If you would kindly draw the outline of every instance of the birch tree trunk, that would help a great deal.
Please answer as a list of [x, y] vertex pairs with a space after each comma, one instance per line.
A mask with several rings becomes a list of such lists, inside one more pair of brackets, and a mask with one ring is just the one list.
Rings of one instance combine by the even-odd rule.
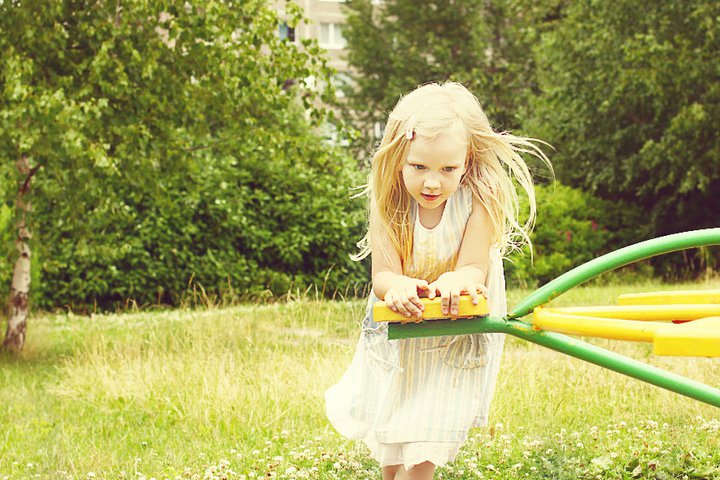
[[16, 240], [16, 244], [19, 254], [14, 266], [11, 289], [8, 305], [8, 321], [6, 333], [3, 344], [6, 349], [19, 352], [24, 345], [29, 307], [29, 298], [31, 259], [31, 251], [29, 247], [29, 242], [31, 235], [26, 224], [27, 213], [32, 209], [30, 203], [26, 196], [30, 189], [30, 180], [37, 169], [30, 169], [28, 156], [22, 156], [16, 164], [21, 180], [15, 204], [19, 219], [17, 225], [18, 236]]

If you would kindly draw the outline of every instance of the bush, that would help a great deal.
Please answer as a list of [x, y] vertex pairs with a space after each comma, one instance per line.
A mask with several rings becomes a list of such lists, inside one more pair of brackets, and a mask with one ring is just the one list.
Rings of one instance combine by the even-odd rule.
[[[73, 309], [91, 305], [106, 309], [124, 305], [129, 300], [142, 304], [179, 304], [194, 287], [207, 296], [226, 298], [271, 292], [276, 296], [314, 285], [330, 294], [367, 281], [366, 266], [351, 261], [349, 256], [364, 227], [364, 206], [361, 200], [351, 201], [349, 187], [362, 182], [355, 163], [341, 152], [329, 148], [306, 130], [278, 136], [277, 132], [256, 131], [256, 145], [280, 144], [282, 148], [254, 147], [223, 158], [198, 160], [194, 171], [163, 171], [161, 185], [126, 176], [97, 179], [102, 189], [84, 205], [49, 205], [35, 214], [43, 252], [42, 279], [35, 302], [46, 308], [68, 305]], [[79, 211], [86, 221], [62, 221]], [[103, 202], [103, 197], [120, 199], [122, 208], [113, 208], [119, 201]], [[274, 143], [263, 141], [263, 135], [274, 135]]]
[[516, 282], [525, 287], [531, 287], [546, 283], [567, 271], [605, 253], [630, 243], [628, 235], [624, 230], [625, 226], [634, 223], [637, 216], [633, 209], [625, 205], [603, 201], [583, 191], [556, 183], [549, 186], [536, 186], [538, 218], [535, 230], [531, 236], [535, 253], [532, 259], [527, 246], [520, 252], [512, 254], [506, 264], [508, 282]]

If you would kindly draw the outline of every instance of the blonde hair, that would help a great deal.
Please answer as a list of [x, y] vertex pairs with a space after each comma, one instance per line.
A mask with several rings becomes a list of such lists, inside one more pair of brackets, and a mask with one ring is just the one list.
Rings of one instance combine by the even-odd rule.
[[[464, 132], [467, 136], [468, 150], [466, 170], [460, 185], [466, 185], [488, 212], [492, 227], [492, 243], [500, 248], [503, 255], [520, 248], [525, 244], [532, 246], [529, 234], [533, 228], [536, 215], [536, 205], [532, 176], [527, 165], [519, 154], [523, 153], [535, 156], [552, 169], [546, 156], [533, 142], [545, 143], [535, 139], [515, 136], [506, 132], [496, 133], [492, 128], [477, 98], [460, 83], [448, 82], [443, 84], [434, 83], [421, 86], [400, 99], [389, 116], [381, 143], [373, 156], [369, 180], [360, 194], [370, 196], [369, 214], [377, 213], [386, 228], [392, 245], [399, 255], [404, 268], [411, 259], [413, 243], [413, 220], [411, 216], [411, 198], [404, 188], [401, 171], [414, 135], [432, 139], [449, 130]], [[526, 192], [529, 205], [527, 220], [520, 224], [520, 205], [515, 182]], [[358, 261], [371, 253], [369, 230], [358, 244], [360, 252], [352, 258]]]

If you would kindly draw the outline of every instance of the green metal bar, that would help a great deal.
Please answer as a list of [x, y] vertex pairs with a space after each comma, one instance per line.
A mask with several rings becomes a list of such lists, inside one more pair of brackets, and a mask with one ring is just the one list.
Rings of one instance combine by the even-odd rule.
[[475, 318], [452, 321], [447, 320], [424, 322], [416, 324], [390, 324], [388, 334], [389, 339], [496, 332], [509, 334], [517, 337], [637, 379], [720, 408], [720, 390], [709, 386], [663, 370], [564, 335], [540, 330], [535, 330], [531, 324], [516, 320], [507, 320], [497, 317], [473, 317]]
[[704, 384], [638, 361], [564, 335], [552, 332], [534, 330], [531, 324], [515, 320], [508, 321], [511, 329], [507, 333], [523, 339], [617, 372], [694, 399], [720, 408], [720, 390]]
[[388, 334], [388, 339], [398, 339], [420, 337], [472, 334], [483, 333], [507, 333], [507, 321], [499, 317], [474, 317], [466, 319], [452, 320], [436, 320], [405, 324], [393, 323], [389, 323]]
[[507, 317], [513, 319], [520, 318], [532, 312], [535, 307], [546, 303], [572, 288], [598, 275], [636, 261], [679, 250], [696, 247], [720, 245], [720, 228], [713, 228], [679, 233], [657, 238], [631, 245], [599, 257], [569, 271], [540, 288], [521, 301]]

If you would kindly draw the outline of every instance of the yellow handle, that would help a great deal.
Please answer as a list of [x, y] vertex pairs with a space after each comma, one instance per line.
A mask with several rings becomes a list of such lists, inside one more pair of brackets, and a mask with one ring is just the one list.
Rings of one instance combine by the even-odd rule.
[[[421, 301], [425, 308], [422, 317], [423, 320], [431, 320], [451, 318], [465, 318], [477, 316], [484, 316], [489, 314], [489, 306], [487, 301], [484, 297], [480, 296], [477, 306], [472, 303], [472, 298], [468, 295], [461, 295], [459, 304], [458, 315], [450, 317], [451, 316], [442, 314], [440, 297], [431, 300], [427, 298], [422, 298]], [[409, 317], [393, 311], [386, 305], [384, 301], [378, 301], [373, 306], [373, 320], [376, 322], [395, 322], [408, 321]]]

